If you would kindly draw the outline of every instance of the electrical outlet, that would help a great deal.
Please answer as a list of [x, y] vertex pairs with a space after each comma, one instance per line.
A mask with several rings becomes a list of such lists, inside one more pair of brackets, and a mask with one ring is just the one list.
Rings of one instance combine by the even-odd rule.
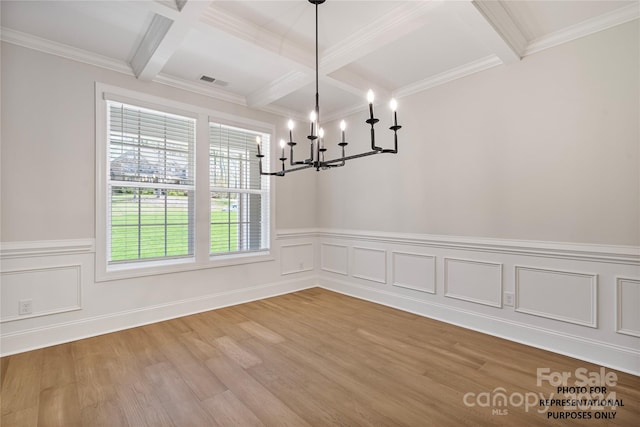
[[27, 299], [23, 300], [19, 300], [19, 304], [18, 313], [20, 315], [32, 314], [33, 307], [32, 304], [32, 300], [30, 299]]
[[514, 293], [510, 292], [505, 292], [504, 295], [504, 305], [507, 306], [514, 306]]

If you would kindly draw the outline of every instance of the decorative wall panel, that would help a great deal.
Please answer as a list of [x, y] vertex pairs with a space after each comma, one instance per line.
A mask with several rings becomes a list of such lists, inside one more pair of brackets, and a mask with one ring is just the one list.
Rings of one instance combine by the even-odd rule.
[[[1, 314], [0, 321], [5, 322], [81, 309], [81, 265], [65, 265], [53, 267], [21, 269], [2, 272], [0, 285], [1, 295]], [[28, 314], [19, 314], [18, 305], [21, 300], [31, 301], [32, 312]]]
[[616, 316], [617, 320], [616, 327], [617, 332], [623, 334], [640, 337], [640, 279], [634, 279], [618, 277], [616, 281]]
[[450, 258], [445, 258], [444, 263], [445, 265], [444, 270], [445, 296], [495, 307], [502, 307], [502, 264], [470, 260]]
[[516, 298], [515, 311], [591, 327], [597, 327], [597, 275], [559, 270], [516, 266]]
[[395, 286], [436, 294], [436, 256], [413, 253], [394, 251], [392, 254], [392, 265], [393, 277], [392, 284]]
[[334, 244], [322, 243], [321, 246], [321, 269], [325, 271], [344, 275], [348, 275], [348, 246]]
[[284, 275], [314, 270], [314, 256], [313, 243], [301, 243], [281, 246], [281, 274]]
[[381, 283], [386, 283], [386, 251], [382, 249], [378, 249], [358, 247], [353, 247], [353, 277]]

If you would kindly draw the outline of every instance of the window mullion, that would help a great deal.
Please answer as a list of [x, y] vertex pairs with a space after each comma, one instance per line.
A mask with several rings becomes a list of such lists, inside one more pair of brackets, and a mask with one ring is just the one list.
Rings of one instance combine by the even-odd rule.
[[208, 117], [205, 115], [198, 117], [195, 139], [195, 180], [196, 184], [195, 193], [195, 225], [194, 236], [198, 236], [193, 243], [196, 256], [196, 263], [201, 264], [207, 264], [209, 260], [209, 249], [210, 245], [209, 241], [211, 216], [210, 209], [209, 166], [209, 134]]

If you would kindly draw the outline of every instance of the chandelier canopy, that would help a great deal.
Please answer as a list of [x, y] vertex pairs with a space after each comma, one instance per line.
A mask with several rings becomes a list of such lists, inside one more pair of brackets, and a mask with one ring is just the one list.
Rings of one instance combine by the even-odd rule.
[[[397, 103], [395, 99], [391, 99], [390, 106], [393, 113], [393, 124], [389, 129], [394, 133], [394, 149], [385, 149], [375, 145], [375, 125], [380, 120], [375, 118], [373, 109], [374, 93], [370, 89], [367, 94], [367, 99], [369, 106], [369, 118], [365, 121], [370, 127], [370, 136], [371, 150], [353, 155], [346, 156], [345, 148], [348, 144], [345, 139], [346, 124], [344, 120], [340, 121], [341, 139], [337, 145], [341, 148], [341, 157], [325, 161], [325, 153], [327, 149], [324, 144], [324, 131], [320, 125], [320, 115], [318, 81], [318, 70], [319, 66], [318, 57], [318, 6], [326, 0], [307, 0], [315, 6], [315, 71], [316, 83], [315, 106], [309, 117], [310, 123], [310, 134], [306, 137], [310, 144], [309, 158], [301, 161], [294, 161], [294, 148], [297, 144], [293, 139], [293, 130], [294, 124], [293, 120], [288, 120], [289, 141], [280, 140], [281, 155], [279, 159], [282, 164], [282, 170], [275, 172], [263, 172], [262, 163], [261, 141], [260, 136], [256, 137], [258, 153], [260, 174], [265, 175], [283, 176], [287, 173], [310, 168], [314, 168], [318, 171], [344, 166], [346, 161], [367, 156], [383, 153], [398, 153], [397, 131], [402, 127], [397, 124]], [[286, 158], [285, 145], [289, 145], [289, 158]], [[286, 168], [286, 160], [289, 160], [289, 169]]]

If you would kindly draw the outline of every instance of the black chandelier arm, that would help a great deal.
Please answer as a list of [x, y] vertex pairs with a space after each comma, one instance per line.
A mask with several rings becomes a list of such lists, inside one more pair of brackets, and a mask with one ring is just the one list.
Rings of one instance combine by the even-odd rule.
[[372, 116], [371, 118], [366, 120], [365, 122], [371, 126], [370, 132], [371, 148], [372, 150], [376, 151], [380, 151], [384, 150], [382, 148], [375, 145], [375, 127], [374, 129], [375, 124], [379, 122], [379, 119], [375, 118]]
[[281, 139], [281, 154], [279, 158], [281, 165], [281, 170], [274, 172], [263, 172], [262, 161], [263, 156], [260, 151], [260, 142], [258, 138], [258, 145], [259, 171], [262, 176], [284, 176], [288, 173], [311, 168], [321, 170], [345, 166], [347, 161], [379, 154], [398, 154], [398, 141], [397, 132], [402, 128], [397, 123], [397, 103], [395, 99], [391, 99], [390, 106], [394, 125], [388, 128], [393, 132], [393, 148], [384, 148], [376, 145], [375, 125], [381, 121], [374, 116], [374, 93], [370, 90], [367, 94], [367, 98], [369, 110], [369, 117], [364, 122], [370, 126], [370, 151], [363, 152], [347, 156], [345, 148], [348, 144], [345, 140], [345, 130], [346, 126], [344, 119], [340, 124], [341, 134], [341, 140], [338, 144], [341, 151], [341, 157], [325, 161], [325, 156], [327, 149], [324, 144], [324, 132], [320, 125], [319, 66], [318, 23], [318, 6], [327, 0], [308, 0], [315, 8], [315, 106], [310, 115], [310, 133], [307, 137], [309, 144], [309, 158], [299, 161], [294, 160], [294, 147], [299, 144], [294, 142], [292, 132], [294, 125], [293, 121], [289, 119], [289, 155], [287, 159], [285, 152], [285, 141]]
[[283, 176], [287, 173], [290, 172], [294, 172], [300, 170], [307, 169], [313, 167], [313, 164], [308, 164], [306, 165], [288, 169], [283, 169], [279, 171], [275, 172], [263, 172], [261, 166], [260, 169], [260, 175], [265, 176]]

